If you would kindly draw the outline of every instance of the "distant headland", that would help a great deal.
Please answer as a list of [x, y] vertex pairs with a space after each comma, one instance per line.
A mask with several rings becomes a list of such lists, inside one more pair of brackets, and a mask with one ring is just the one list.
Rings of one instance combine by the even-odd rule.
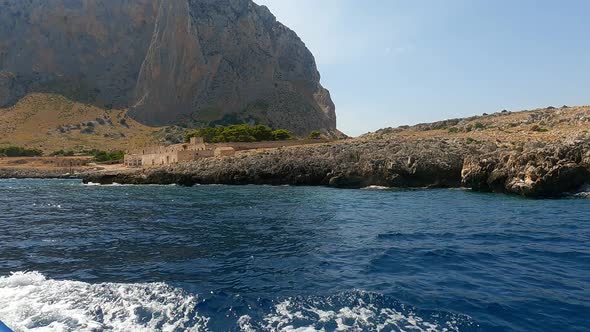
[[[74, 177], [97, 183], [164, 184], [240, 184], [321, 185], [348, 188], [375, 186], [412, 188], [419, 187], [466, 187], [481, 191], [504, 192], [533, 197], [556, 196], [579, 189], [590, 182], [590, 107], [563, 106], [517, 112], [503, 110], [493, 114], [394, 128], [385, 128], [352, 140], [337, 130], [336, 109], [328, 90], [322, 86], [314, 57], [296, 33], [277, 21], [268, 9], [249, 0], [106, 1], [76, 1], [56, 0], [51, 3], [9, 0], [0, 2], [0, 96], [0, 177]], [[197, 140], [187, 136], [200, 129]]]
[[97, 172], [84, 174], [84, 181], [105, 184], [116, 183], [139, 184], [230, 184], [319, 185], [347, 188], [360, 188], [372, 186], [411, 188], [465, 187], [480, 191], [511, 193], [529, 197], [553, 197], [578, 190], [590, 181], [590, 107], [565, 107], [518, 112], [502, 111], [494, 114], [395, 128], [388, 128], [353, 139], [239, 152], [232, 156], [205, 158], [188, 162], [121, 172]]

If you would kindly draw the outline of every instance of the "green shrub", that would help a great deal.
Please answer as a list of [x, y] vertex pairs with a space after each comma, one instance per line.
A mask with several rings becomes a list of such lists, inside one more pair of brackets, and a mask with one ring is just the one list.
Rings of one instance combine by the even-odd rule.
[[256, 140], [257, 141], [266, 141], [273, 140], [273, 131], [269, 127], [262, 125], [256, 125], [252, 130], [252, 135]]
[[320, 139], [322, 135], [320, 131], [319, 130], [315, 130], [313, 131], [309, 134], [309, 138], [314, 139]]
[[459, 133], [460, 129], [459, 131], [459, 128], [455, 127], [452, 127], [448, 129], [448, 133], [450, 134], [454, 134]]
[[485, 125], [484, 124], [480, 122], [476, 122], [474, 125], [474, 128], [477, 129], [484, 129], [485, 127]]
[[204, 128], [195, 130], [187, 134], [185, 138], [187, 142], [193, 137], [202, 137], [205, 143], [236, 142], [254, 142], [276, 140], [284, 140], [293, 138], [293, 134], [289, 131], [283, 129], [279, 129], [274, 131], [263, 125], [250, 126], [245, 124], [235, 125], [226, 127]]
[[74, 151], [64, 151], [63, 149], [61, 150], [56, 151], [52, 153], [51, 152], [51, 156], [74, 156]]
[[0, 148], [0, 155], [6, 156], [9, 157], [29, 157], [42, 156], [43, 154], [42, 150], [36, 149], [31, 149], [13, 146], [8, 146], [10, 147]]
[[287, 130], [283, 129], [280, 129], [273, 131], [273, 136], [274, 140], [279, 141], [285, 140], [289, 140], [293, 138], [294, 137], [293, 133]]
[[124, 152], [122, 151], [113, 151], [109, 152], [100, 150], [93, 150], [89, 153], [94, 156], [94, 161], [99, 162], [101, 162], [120, 161], [124, 159]]

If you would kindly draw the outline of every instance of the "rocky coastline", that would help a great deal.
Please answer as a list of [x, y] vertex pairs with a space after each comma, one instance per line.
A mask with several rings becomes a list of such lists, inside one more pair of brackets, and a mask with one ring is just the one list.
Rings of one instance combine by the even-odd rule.
[[10, 167], [8, 168], [0, 168], [0, 179], [12, 179], [10, 178], [19, 179], [58, 179], [77, 178], [81, 178], [82, 174], [71, 174], [66, 171], [59, 169], [52, 169], [30, 168]]
[[359, 139], [314, 145], [276, 149], [262, 152], [245, 152], [232, 157], [203, 159], [198, 161], [159, 168], [152, 168], [122, 172], [94, 172], [81, 175], [85, 183], [113, 184], [177, 184], [189, 186], [198, 184], [257, 185], [290, 185], [327, 186], [341, 188], [361, 188], [372, 186], [407, 188], [446, 188], [465, 187], [477, 191], [515, 194], [527, 197], [554, 197], [578, 190], [590, 182], [590, 137], [551, 143], [536, 141], [513, 145], [459, 138], [420, 138]]

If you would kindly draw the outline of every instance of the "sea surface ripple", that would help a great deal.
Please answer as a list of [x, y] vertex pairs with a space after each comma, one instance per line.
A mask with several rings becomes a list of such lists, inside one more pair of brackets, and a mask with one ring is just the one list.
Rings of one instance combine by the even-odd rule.
[[583, 194], [560, 200], [529, 200], [511, 196], [474, 193], [462, 190], [349, 190], [307, 187], [231, 186], [85, 186], [74, 180], [0, 180], [0, 320], [17, 331], [510, 331], [590, 331], [590, 200]]

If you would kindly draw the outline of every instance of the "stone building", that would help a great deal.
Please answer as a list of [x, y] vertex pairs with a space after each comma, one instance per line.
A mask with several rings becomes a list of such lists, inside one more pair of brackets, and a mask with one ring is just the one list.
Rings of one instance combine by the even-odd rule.
[[[173, 164], [181, 162], [190, 161], [219, 155], [222, 156], [233, 155], [236, 151], [231, 147], [231, 151], [224, 148], [211, 149], [207, 147], [202, 138], [198, 137], [192, 137], [189, 143], [179, 144], [168, 146], [158, 146], [139, 149], [125, 155], [124, 162], [126, 166], [130, 167], [153, 166], [161, 166]], [[221, 153], [216, 151], [220, 149], [224, 149]]]
[[219, 147], [214, 150], [214, 156], [217, 157], [227, 156], [231, 156], [235, 154], [235, 149], [232, 147]]
[[50, 165], [51, 164], [55, 167], [63, 168], [67, 168], [87, 166], [88, 165], [90, 161], [90, 157], [53, 157], [48, 160]]

